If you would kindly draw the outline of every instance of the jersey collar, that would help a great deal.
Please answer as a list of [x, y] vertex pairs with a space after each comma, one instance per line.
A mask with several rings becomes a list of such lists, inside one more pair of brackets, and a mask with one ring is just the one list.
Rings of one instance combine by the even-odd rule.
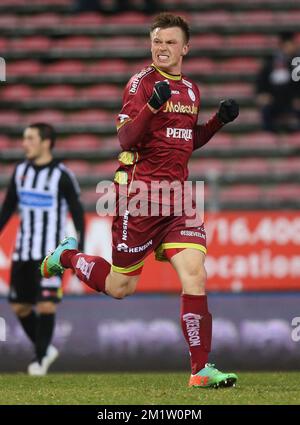
[[154, 64], [153, 62], [151, 66], [155, 68], [156, 71], [166, 78], [177, 81], [181, 80], [182, 76], [181, 74], [179, 75], [173, 75], [165, 72], [160, 69], [155, 65]]

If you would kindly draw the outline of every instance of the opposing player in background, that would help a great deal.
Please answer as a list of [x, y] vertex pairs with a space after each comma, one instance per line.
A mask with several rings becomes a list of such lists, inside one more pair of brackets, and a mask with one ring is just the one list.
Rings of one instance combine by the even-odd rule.
[[[235, 119], [238, 115], [238, 104], [233, 100], [225, 100], [220, 103], [219, 111], [204, 125], [197, 125], [200, 102], [200, 93], [196, 84], [182, 75], [182, 60], [189, 50], [189, 39], [190, 33], [188, 25], [181, 17], [163, 13], [156, 17], [150, 32], [151, 40], [152, 64], [131, 78], [125, 89], [122, 109], [117, 120], [118, 136], [123, 151], [119, 157], [121, 164], [115, 176], [116, 188], [126, 187], [129, 201], [134, 194], [131, 190], [135, 181], [143, 182], [150, 190], [152, 181], [179, 182], [183, 186], [188, 176], [187, 164], [192, 152], [206, 144], [223, 125]], [[204, 265], [206, 250], [206, 236], [202, 222], [193, 228], [188, 226], [186, 212], [182, 209], [180, 216], [175, 214], [175, 204], [170, 204], [170, 216], [161, 215], [135, 216], [127, 209], [123, 215], [117, 213], [114, 219], [112, 228], [113, 242], [112, 265], [100, 257], [85, 255], [77, 250], [76, 240], [68, 238], [61, 243], [53, 253], [45, 258], [41, 269], [43, 276], [51, 276], [62, 273], [65, 268], [72, 268], [78, 277], [95, 290], [117, 298], [122, 298], [134, 292], [143, 267], [144, 259], [155, 249], [157, 259], [169, 261], [177, 272], [182, 285], [181, 308], [181, 320], [182, 330], [189, 347], [192, 373], [190, 378], [189, 385], [203, 388], [234, 385], [237, 379], [235, 374], [221, 372], [208, 362], [212, 333], [212, 322], [205, 293], [206, 272]]]
[[26, 159], [17, 165], [10, 182], [0, 215], [0, 233], [18, 206], [20, 217], [20, 223], [13, 257], [10, 282], [9, 301], [25, 332], [34, 345], [36, 359], [28, 366], [28, 374], [33, 375], [45, 375], [49, 367], [58, 356], [58, 351], [51, 343], [55, 325], [56, 305], [62, 298], [61, 277], [55, 276], [48, 280], [41, 277], [39, 268], [42, 260], [46, 254], [53, 250], [60, 240], [65, 236], [67, 214], [69, 209], [78, 235], [79, 245], [83, 248], [84, 228], [84, 215], [82, 206], [79, 199], [79, 186], [73, 174], [60, 162], [54, 159], [52, 153], [56, 138], [53, 127], [44, 123], [37, 123], [29, 126], [25, 129], [23, 139], [23, 147]]

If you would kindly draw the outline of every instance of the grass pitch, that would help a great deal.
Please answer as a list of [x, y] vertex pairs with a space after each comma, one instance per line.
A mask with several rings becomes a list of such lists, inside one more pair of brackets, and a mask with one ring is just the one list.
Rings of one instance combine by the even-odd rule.
[[300, 372], [278, 372], [274, 373], [258, 372], [239, 373], [239, 380], [236, 388], [215, 389], [208, 389], [188, 388], [187, 383], [189, 375], [185, 373], [112, 373], [76, 374], [50, 374], [45, 377], [31, 377], [24, 374], [0, 374], [0, 404], [54, 404], [92, 404], [97, 405], [146, 404], [150, 405], [187, 404], [201, 405], [212, 404], [243, 404], [247, 405], [266, 404], [276, 405], [283, 404], [300, 404]]

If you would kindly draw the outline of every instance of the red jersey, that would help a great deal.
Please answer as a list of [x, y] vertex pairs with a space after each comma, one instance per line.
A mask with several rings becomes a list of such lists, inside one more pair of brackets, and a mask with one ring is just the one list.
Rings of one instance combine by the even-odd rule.
[[[123, 100], [123, 106], [117, 120], [117, 127], [119, 128], [126, 124], [126, 120], [133, 120], [149, 100], [152, 95], [155, 82], [168, 80], [171, 91], [171, 97], [162, 107], [157, 114], [153, 114], [149, 122], [145, 122], [143, 135], [139, 142], [130, 150], [136, 152], [134, 159], [135, 165], [121, 166], [118, 170], [128, 172], [128, 183], [132, 178], [146, 182], [165, 180], [171, 182], [176, 180], [182, 182], [186, 180], [188, 176], [187, 164], [193, 150], [194, 131], [197, 123], [200, 104], [200, 94], [197, 85], [192, 81], [182, 76], [173, 76], [159, 70], [152, 65], [144, 69], [130, 79], [125, 89]], [[123, 154], [120, 159], [125, 158], [125, 163], [130, 160], [130, 156]]]

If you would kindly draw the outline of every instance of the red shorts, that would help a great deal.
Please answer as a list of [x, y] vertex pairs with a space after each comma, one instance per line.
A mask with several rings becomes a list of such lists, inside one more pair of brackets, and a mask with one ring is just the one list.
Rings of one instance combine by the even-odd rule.
[[206, 254], [206, 234], [203, 224], [197, 227], [188, 227], [186, 221], [191, 218], [184, 215], [180, 216], [133, 216], [128, 213], [121, 216], [115, 216], [113, 221], [112, 230], [113, 247], [112, 252], [112, 270], [120, 273], [133, 274], [137, 274], [141, 273], [145, 258], [154, 251], [157, 261], [168, 261], [174, 255], [181, 250], [186, 248], [190, 248], [198, 250]]

